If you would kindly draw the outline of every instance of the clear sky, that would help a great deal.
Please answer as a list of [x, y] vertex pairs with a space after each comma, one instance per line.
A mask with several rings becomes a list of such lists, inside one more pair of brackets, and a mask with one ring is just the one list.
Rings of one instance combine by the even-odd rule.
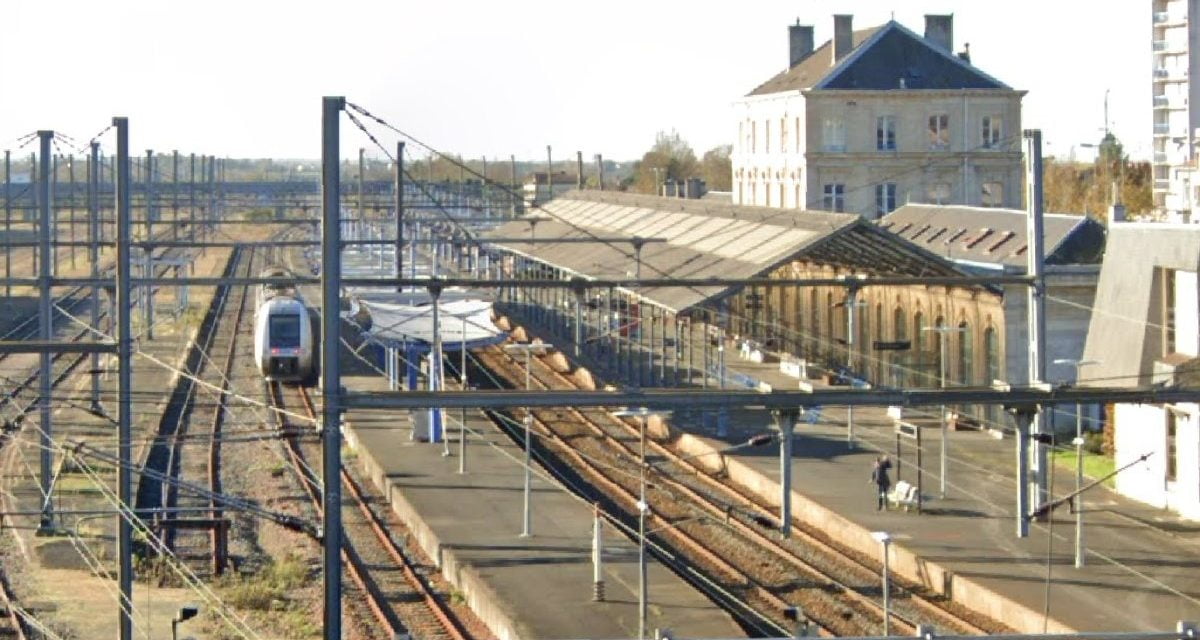
[[[832, 35], [832, 13], [853, 13], [855, 29], [876, 25], [892, 17], [921, 34], [924, 13], [954, 13], [955, 49], [969, 41], [974, 64], [1010, 86], [1025, 90], [1024, 126], [1043, 128], [1048, 154], [1067, 155], [1072, 145], [1097, 142], [1102, 132], [1104, 93], [1108, 89], [1111, 127], [1134, 157], [1147, 158], [1151, 147], [1150, 3], [1131, 0], [1009, 0], [1001, 3], [972, 0], [758, 0], [714, 3], [661, 0], [582, 2], [463, 0], [410, 2], [351, 0], [5, 0], [0, 17], [0, 149], [13, 148], [16, 137], [39, 128], [55, 128], [83, 141], [103, 128], [113, 115], [129, 115], [133, 148], [190, 151], [233, 157], [318, 157], [320, 95], [344, 95], [441, 149], [469, 156], [542, 158], [549, 143], [558, 158], [599, 152], [612, 159], [635, 158], [649, 148], [657, 131], [675, 128], [699, 152], [734, 139], [731, 103], [787, 65], [787, 26], [797, 19], [815, 26], [818, 45]], [[345, 152], [370, 143], [348, 127], [343, 134]]]

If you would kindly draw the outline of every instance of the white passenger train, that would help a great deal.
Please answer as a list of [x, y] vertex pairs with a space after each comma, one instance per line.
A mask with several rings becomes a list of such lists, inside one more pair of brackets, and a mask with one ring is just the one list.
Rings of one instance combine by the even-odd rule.
[[[290, 285], [263, 285], [258, 292], [255, 319], [255, 362], [260, 372], [267, 380], [311, 385], [316, 380], [318, 368], [318, 331], [317, 318], [296, 289]], [[289, 277], [293, 275], [285, 268], [276, 266], [265, 269], [261, 277]]]

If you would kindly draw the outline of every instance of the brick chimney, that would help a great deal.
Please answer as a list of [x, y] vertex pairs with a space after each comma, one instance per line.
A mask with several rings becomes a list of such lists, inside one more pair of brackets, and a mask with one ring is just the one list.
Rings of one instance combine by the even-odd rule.
[[812, 26], [808, 25], [801, 25], [798, 18], [796, 24], [788, 26], [789, 40], [789, 69], [793, 67], [801, 60], [813, 51], [814, 47], [814, 30]]
[[953, 53], [953, 14], [926, 14], [924, 38], [932, 45], [948, 53]]
[[849, 53], [853, 46], [852, 15], [846, 14], [833, 15], [834, 21], [833, 54], [833, 64], [837, 63]]

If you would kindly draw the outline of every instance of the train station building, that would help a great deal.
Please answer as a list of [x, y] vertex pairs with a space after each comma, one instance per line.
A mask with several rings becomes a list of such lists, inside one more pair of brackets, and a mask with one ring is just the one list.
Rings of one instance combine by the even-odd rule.
[[[781, 286], [734, 287], [672, 286], [586, 291], [579, 307], [581, 352], [604, 370], [641, 385], [755, 386], [759, 381], [735, 379], [722, 368], [724, 358], [772, 359], [798, 379], [821, 378], [840, 383], [856, 380], [875, 385], [922, 387], [984, 385], [998, 379], [1020, 384], [1027, 380], [1026, 352], [1006, 349], [1011, 340], [1025, 340], [1026, 305], [1024, 287], [895, 285], [842, 286]], [[789, 211], [608, 192], [575, 191], [550, 202], [533, 219], [512, 221], [492, 231], [495, 269], [508, 277], [550, 277], [563, 279], [684, 278], [855, 279], [859, 276], [957, 276], [1022, 272], [1026, 251], [1024, 211], [906, 205], [878, 225], [849, 214]], [[1046, 217], [1047, 262], [1055, 273], [1049, 294], [1058, 299], [1048, 327], [1052, 358], [1080, 358], [1104, 235], [1099, 225], [1078, 216]], [[564, 341], [576, 340], [573, 293], [560, 289], [511, 291], [501, 300], [540, 324], [557, 328]], [[999, 410], [962, 407], [961, 417], [1000, 424]], [[627, 238], [626, 242], [576, 242], [588, 238]], [[534, 233], [537, 244], [511, 241]]]
[[[1091, 363], [1082, 368], [1083, 384], [1109, 387], [1149, 385], [1182, 386], [1196, 383], [1200, 369], [1200, 312], [1197, 274], [1200, 269], [1200, 228], [1187, 224], [1151, 223], [1118, 223], [1110, 226], [1108, 250], [1102, 268], [1084, 356]], [[1117, 404], [1112, 406], [1111, 431], [1115, 468], [1130, 467], [1115, 477], [1117, 491], [1134, 499], [1199, 520], [1200, 513], [1200, 403], [1169, 404]]]

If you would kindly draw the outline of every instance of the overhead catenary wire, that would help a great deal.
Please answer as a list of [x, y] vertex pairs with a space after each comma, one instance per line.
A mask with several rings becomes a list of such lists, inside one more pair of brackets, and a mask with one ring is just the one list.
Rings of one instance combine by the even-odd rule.
[[[434, 154], [475, 177], [515, 198], [520, 196], [506, 185], [491, 180], [467, 165], [436, 149], [419, 139], [399, 129], [355, 103], [347, 102], [346, 105], [350, 110], [355, 111], [419, 145]], [[628, 250], [623, 247], [625, 243], [601, 237], [596, 232], [573, 221], [535, 202], [532, 207], [559, 222], [609, 247], [631, 261], [640, 261], [638, 252]], [[350, 111], [345, 111], [348, 117], [361, 130], [391, 159], [390, 153], [365, 127]], [[458, 225], [466, 238], [482, 248], [487, 240], [481, 240], [461, 225]], [[642, 264], [645, 268], [664, 277], [672, 275], [655, 264]], [[697, 293], [702, 293], [699, 288], [692, 286], [685, 287]], [[420, 187], [420, 181], [414, 181], [406, 171], [405, 175], [414, 183]]]

